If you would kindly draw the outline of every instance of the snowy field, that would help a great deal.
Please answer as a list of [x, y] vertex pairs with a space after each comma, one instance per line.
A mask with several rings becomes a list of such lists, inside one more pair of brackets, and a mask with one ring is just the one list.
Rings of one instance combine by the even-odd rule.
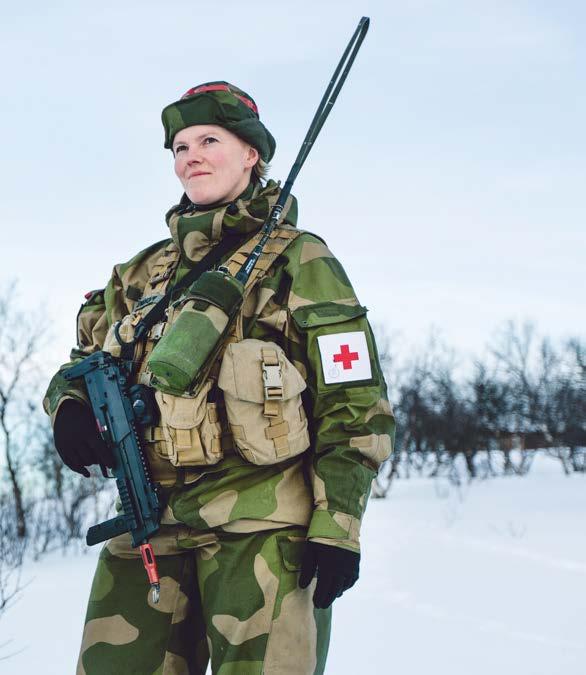
[[[540, 457], [528, 477], [495, 479], [459, 489], [442, 482], [418, 479], [397, 482], [387, 500], [370, 501], [364, 526], [362, 575], [356, 587], [335, 603], [333, 632], [327, 675], [365, 674], [432, 675], [577, 675], [586, 674], [586, 476], [564, 476], [558, 462]], [[67, 558], [55, 554], [39, 564], [28, 564], [23, 577], [29, 583], [18, 601], [0, 621], [0, 655], [14, 654], [0, 663], [1, 675], [73, 675], [86, 602], [97, 551]]]

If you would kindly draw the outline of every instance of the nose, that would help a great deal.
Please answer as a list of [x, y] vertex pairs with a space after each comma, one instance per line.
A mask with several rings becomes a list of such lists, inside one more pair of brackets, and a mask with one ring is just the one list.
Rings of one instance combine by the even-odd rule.
[[187, 156], [187, 165], [197, 164], [202, 161], [201, 153], [198, 147], [193, 145], [188, 149]]

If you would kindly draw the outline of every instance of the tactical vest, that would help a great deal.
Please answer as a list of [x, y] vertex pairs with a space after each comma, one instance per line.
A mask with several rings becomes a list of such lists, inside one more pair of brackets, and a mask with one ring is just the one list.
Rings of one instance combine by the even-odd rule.
[[[240, 424], [229, 424], [223, 392], [218, 386], [221, 364], [228, 345], [245, 341], [243, 309], [241, 309], [218, 355], [210, 367], [206, 378], [197, 389], [178, 396], [156, 392], [156, 399], [161, 411], [161, 421], [158, 426], [144, 428], [144, 440], [154, 480], [165, 485], [194, 482], [201, 474], [201, 468], [236, 452], [234, 437], [241, 433]], [[279, 369], [277, 365], [287, 359], [277, 345], [264, 342], [261, 346], [263, 375], [272, 374], [271, 386], [264, 388], [265, 400], [261, 410], [266, 420], [266, 436], [277, 457], [284, 459], [290, 454], [298, 454], [300, 446], [309, 444], [306, 419], [303, 411], [293, 412], [293, 417], [300, 420], [299, 428], [293, 430], [282, 414], [289, 404], [283, 400], [283, 389], [276, 374]], [[136, 303], [134, 311], [124, 319], [120, 327], [120, 335], [126, 340], [131, 339], [134, 328], [140, 320], [167, 290], [180, 262], [180, 249], [172, 241], [165, 248], [156, 262], [141, 299]], [[284, 224], [273, 231], [246, 285], [242, 307], [245, 308], [253, 290], [266, 275], [276, 260], [301, 233], [297, 228]], [[148, 369], [148, 358], [154, 347], [172, 324], [178, 311], [172, 303], [168, 309], [166, 319], [154, 325], [135, 353], [135, 382], [150, 385], [152, 375]], [[258, 231], [222, 264], [234, 276], [262, 237]], [[116, 347], [109, 332], [103, 349], [115, 352]], [[254, 463], [266, 463], [244, 450], [241, 454]], [[249, 416], [245, 407], [240, 406], [237, 414]], [[302, 382], [295, 387], [297, 394], [306, 385]], [[245, 445], [245, 440], [239, 440], [239, 446]], [[232, 358], [229, 366], [235, 367]]]

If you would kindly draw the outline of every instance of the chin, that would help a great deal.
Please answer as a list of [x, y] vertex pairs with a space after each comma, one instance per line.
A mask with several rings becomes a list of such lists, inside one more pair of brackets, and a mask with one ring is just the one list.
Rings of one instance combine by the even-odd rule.
[[222, 199], [222, 194], [214, 191], [198, 189], [191, 190], [186, 188], [186, 193], [189, 198], [193, 203], [198, 204], [204, 205], [222, 201], [227, 201]]

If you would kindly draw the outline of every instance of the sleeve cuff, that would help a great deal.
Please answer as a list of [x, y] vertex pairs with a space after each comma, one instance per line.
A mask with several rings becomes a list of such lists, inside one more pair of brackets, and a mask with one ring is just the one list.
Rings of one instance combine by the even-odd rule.
[[360, 520], [348, 514], [341, 512], [325, 510], [314, 510], [307, 534], [307, 538], [312, 541], [336, 546], [358, 552], [360, 551], [359, 535], [360, 527]]
[[63, 403], [67, 400], [74, 400], [89, 406], [89, 401], [86, 396], [83, 392], [75, 391], [71, 391], [63, 394], [52, 413], [50, 412], [48, 403], [43, 402], [44, 406], [46, 412], [50, 414], [51, 420], [51, 425], [54, 426], [55, 420], [59, 410]]

